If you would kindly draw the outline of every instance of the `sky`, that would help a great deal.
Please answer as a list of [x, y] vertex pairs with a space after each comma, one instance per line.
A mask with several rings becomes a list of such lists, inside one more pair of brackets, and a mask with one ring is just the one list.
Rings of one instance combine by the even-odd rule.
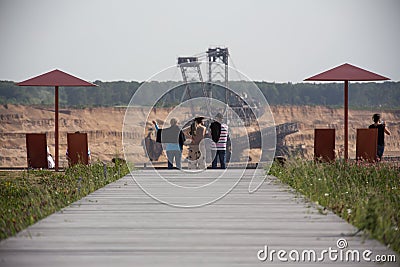
[[21, 81], [54, 69], [59, 69], [89, 81], [143, 81], [160, 71], [175, 64], [178, 56], [189, 56], [204, 52], [211, 46], [229, 47], [232, 65], [254, 81], [283, 82], [300, 82], [313, 75], [344, 63], [349, 63], [388, 77], [395, 81], [400, 81], [400, 0], [249, 0], [245, 1], [211, 0], [192, 1], [188, 0], [148, 1], [121, 0], [0, 0], [0, 80]]

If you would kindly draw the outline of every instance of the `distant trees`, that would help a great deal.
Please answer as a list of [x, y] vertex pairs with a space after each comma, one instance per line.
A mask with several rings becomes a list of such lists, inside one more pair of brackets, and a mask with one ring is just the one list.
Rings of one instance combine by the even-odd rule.
[[[138, 82], [107, 82], [95, 81], [96, 87], [60, 87], [59, 94], [59, 100], [60, 106], [82, 107], [93, 106], [104, 106], [127, 105], [134, 92], [135, 92], [140, 85]], [[40, 105], [54, 105], [54, 88], [50, 87], [20, 87], [9, 81], [0, 81], [0, 104], [7, 104]]]
[[[343, 91], [344, 83], [300, 83], [296, 84], [286, 83], [269, 83], [263, 82], [257, 84], [268, 100], [269, 104], [288, 105], [315, 105], [338, 106], [342, 106], [344, 96]], [[371, 82], [369, 83], [350, 83], [349, 90], [349, 105], [353, 107], [363, 108], [364, 107], [375, 107], [400, 108], [400, 82], [391, 82], [377, 83]]]
[[[284, 83], [255, 82], [267, 99], [270, 105], [312, 105], [343, 106], [343, 83], [297, 83], [299, 84]], [[60, 87], [60, 105], [66, 107], [82, 107], [105, 106], [128, 105], [131, 98], [141, 84], [134, 81], [130, 82], [122, 81], [109, 82], [95, 81], [96, 87]], [[371, 82], [369, 83], [350, 83], [349, 92], [349, 106], [361, 108], [366, 107], [400, 108], [400, 82], [391, 82], [377, 83]], [[19, 87], [10, 81], [0, 81], [0, 104], [46, 105], [53, 105], [54, 101], [54, 88], [46, 87]], [[178, 83], [174, 82], [153, 82], [150, 84], [146, 84], [146, 90], [145, 95], [161, 97], [163, 91], [167, 88], [173, 88]], [[171, 104], [180, 102], [182, 95], [182, 90], [177, 90], [165, 99]], [[232, 81], [231, 84], [238, 88], [245, 88], [249, 86], [249, 82], [241, 81]]]

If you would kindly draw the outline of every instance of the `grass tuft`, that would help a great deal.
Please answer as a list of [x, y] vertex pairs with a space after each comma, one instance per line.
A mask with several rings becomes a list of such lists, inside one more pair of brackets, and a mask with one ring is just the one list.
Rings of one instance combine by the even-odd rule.
[[90, 193], [126, 175], [129, 171], [126, 164], [114, 164], [106, 166], [101, 161], [88, 166], [84, 165], [76, 165], [66, 169], [64, 173], [47, 170], [11, 171], [0, 171], [0, 239], [4, 239], [13, 235], [32, 224], [45, 217], [80, 199]]
[[366, 233], [382, 242], [395, 251], [400, 253], [400, 170], [398, 165], [391, 163], [384, 163], [375, 164], [338, 161], [331, 163], [316, 163], [312, 161], [299, 160], [294, 160], [287, 161], [284, 166], [274, 163], [270, 169], [270, 173], [295, 189], [310, 200], [331, 210], [336, 214]]

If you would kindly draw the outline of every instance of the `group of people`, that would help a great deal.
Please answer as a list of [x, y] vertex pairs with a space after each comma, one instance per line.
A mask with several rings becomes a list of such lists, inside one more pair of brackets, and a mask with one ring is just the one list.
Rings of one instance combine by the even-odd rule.
[[206, 156], [206, 136], [211, 134], [212, 140], [211, 144], [212, 158], [211, 168], [216, 169], [219, 161], [221, 170], [226, 168], [226, 151], [229, 134], [228, 126], [223, 121], [223, 115], [219, 112], [215, 117], [214, 121], [210, 125], [210, 132], [207, 132], [207, 129], [204, 124], [204, 117], [196, 117], [190, 127], [181, 130], [178, 125], [178, 121], [173, 117], [170, 121], [170, 127], [162, 129], [158, 126], [157, 122], [153, 121], [157, 134], [156, 141], [163, 144], [168, 160], [168, 169], [172, 169], [174, 161], [177, 169], [182, 169], [182, 153], [184, 145], [188, 145], [188, 169], [207, 169]]
[[[182, 153], [184, 145], [188, 145], [188, 169], [203, 169], [207, 168], [206, 157], [206, 145], [204, 141], [207, 135], [211, 135], [212, 140], [211, 144], [212, 158], [211, 168], [216, 169], [219, 161], [221, 170], [226, 168], [226, 152], [229, 135], [228, 126], [223, 121], [223, 115], [218, 113], [209, 128], [210, 132], [207, 132], [207, 128], [204, 126], [203, 117], [196, 117], [188, 129], [181, 130], [178, 125], [178, 121], [174, 118], [170, 120], [170, 128], [160, 129], [157, 123], [154, 120], [153, 123], [157, 131], [157, 142], [162, 143], [167, 155], [168, 163], [168, 169], [172, 169], [174, 161], [177, 169], [182, 169]], [[374, 123], [368, 127], [378, 129], [377, 152], [377, 160], [381, 161], [383, 156], [385, 144], [384, 138], [385, 134], [392, 135], [384, 122], [381, 118], [380, 114], [375, 114], [371, 117]]]

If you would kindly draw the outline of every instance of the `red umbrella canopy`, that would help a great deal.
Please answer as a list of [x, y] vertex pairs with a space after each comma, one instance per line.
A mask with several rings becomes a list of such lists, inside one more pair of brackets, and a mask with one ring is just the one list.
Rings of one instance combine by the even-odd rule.
[[305, 81], [345, 81], [344, 94], [344, 156], [347, 161], [348, 157], [348, 87], [349, 81], [370, 81], [385, 80], [389, 80], [389, 78], [380, 75], [346, 63], [339, 66], [316, 75], [309, 78], [305, 79]]
[[62, 71], [56, 69], [56, 70], [51, 71], [29, 79], [16, 84], [19, 86], [55, 86], [55, 170], [58, 171], [59, 165], [59, 149], [58, 151], [59, 143], [58, 118], [58, 92], [60, 86], [76, 87], [87, 86], [98, 86], [94, 84], [89, 82], [88, 82], [76, 77]]
[[43, 74], [24, 81], [16, 84], [19, 86], [74, 86], [78, 87], [83, 86], [96, 86], [95, 84], [88, 82], [69, 74], [57, 69]]
[[305, 79], [305, 81], [370, 81], [385, 80], [389, 80], [389, 78], [380, 75], [363, 69], [352, 65], [347, 63], [336, 67], [316, 75], [309, 78]]

